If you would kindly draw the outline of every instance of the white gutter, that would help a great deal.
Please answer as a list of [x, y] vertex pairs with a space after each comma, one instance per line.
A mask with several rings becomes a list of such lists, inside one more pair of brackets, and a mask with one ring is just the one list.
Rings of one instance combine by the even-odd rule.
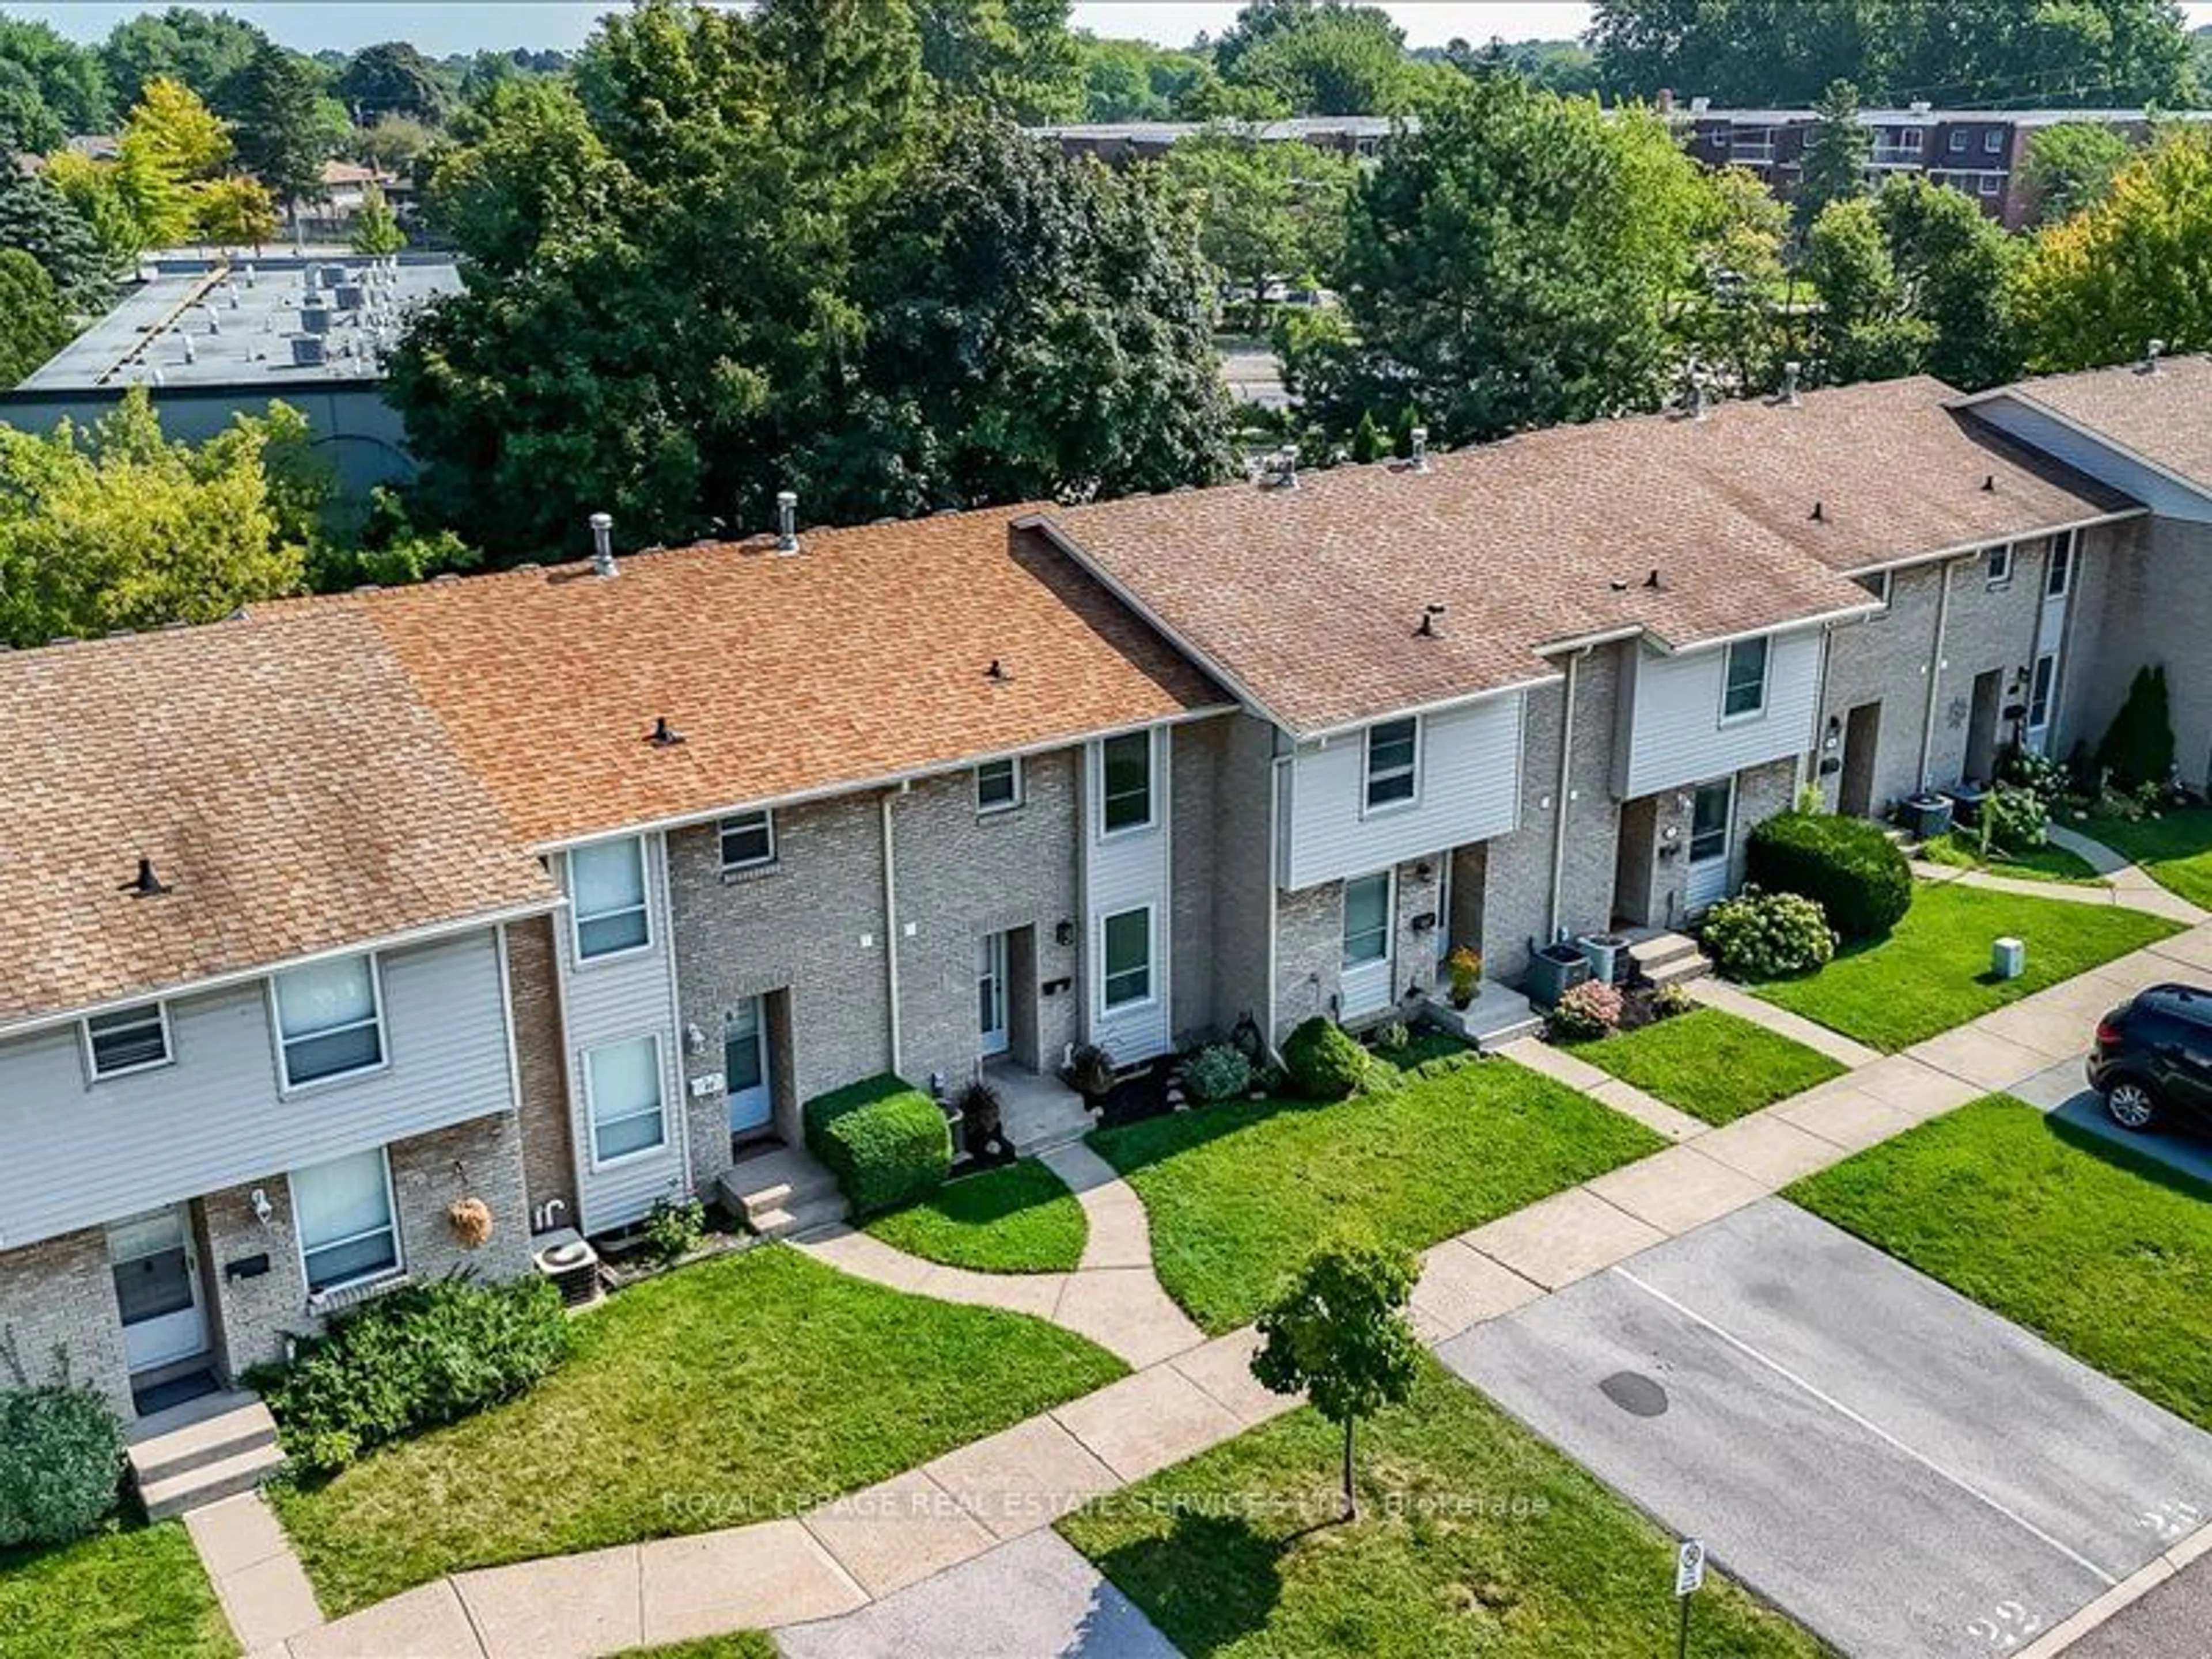
[[1558, 938], [1564, 887], [1564, 860], [1567, 843], [1574, 723], [1579, 666], [1589, 647], [1571, 655], [1565, 665], [1561, 751], [1556, 802], [1556, 813], [1545, 945], [1549, 945]]
[[902, 1012], [898, 957], [898, 933], [893, 802], [898, 796], [910, 793], [910, 785], [902, 784], [881, 794], [880, 802], [884, 870], [883, 892], [885, 931], [886, 979], [889, 1006], [890, 1072], [894, 1075], [902, 1075]]
[[2026, 530], [2005, 536], [1993, 536], [1936, 550], [1853, 568], [1840, 574], [1851, 578], [1887, 571], [1908, 570], [1984, 550], [1991, 547], [2071, 532], [2150, 515], [2151, 508], [2134, 507], [2045, 528]]
[[1942, 568], [1933, 647], [1929, 665], [1929, 686], [1917, 768], [1917, 790], [1923, 793], [1929, 787], [1929, 775], [1941, 687], [1953, 574], [1959, 566], [1954, 562]]

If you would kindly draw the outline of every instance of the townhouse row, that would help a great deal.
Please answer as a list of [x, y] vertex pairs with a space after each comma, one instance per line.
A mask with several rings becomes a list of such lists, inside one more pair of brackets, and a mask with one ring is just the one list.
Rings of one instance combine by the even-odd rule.
[[[1084, 1042], [1131, 1066], [1247, 1021], [1275, 1040], [1315, 1012], [1356, 1024], [1420, 1010], [1462, 945], [1505, 988], [1551, 939], [1623, 925], [1680, 927], [1740, 883], [1745, 832], [1810, 786], [1838, 811], [1879, 815], [1916, 790], [1987, 776], [2014, 743], [2063, 756], [2100, 735], [2138, 665], [2167, 665], [2184, 775], [2212, 767], [2212, 685], [2196, 666], [2212, 530], [2212, 365], [2186, 358], [1965, 397], [1921, 379], [1544, 432], [1451, 454], [1074, 507], [1028, 507], [698, 546], [265, 607], [227, 623], [0, 656], [1, 787], [10, 848], [0, 886], [0, 1334], [33, 1373], [61, 1354], [127, 1414], [149, 1413], [275, 1358], [331, 1313], [413, 1279], [526, 1273], [544, 1239], [630, 1229], [663, 1197], [708, 1194], [750, 1147], [796, 1139], [809, 1097], [889, 1071], [953, 1098], [978, 1074], [1034, 1097]], [[489, 1209], [489, 1241], [454, 1215], [465, 1198]]]

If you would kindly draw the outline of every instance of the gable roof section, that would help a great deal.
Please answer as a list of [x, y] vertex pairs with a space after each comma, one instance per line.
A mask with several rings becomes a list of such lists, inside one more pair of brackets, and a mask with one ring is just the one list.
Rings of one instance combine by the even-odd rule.
[[[594, 576], [588, 563], [351, 596], [441, 720], [456, 749], [498, 801], [514, 836], [534, 848], [562, 844], [629, 828], [702, 818], [734, 806], [837, 790], [1229, 706], [1213, 683], [1035, 534], [1012, 526], [1034, 508], [1019, 507], [804, 533], [797, 556], [777, 556], [769, 538], [656, 550], [623, 558], [614, 578]], [[665, 748], [647, 740], [661, 717], [684, 739]]]
[[[246, 620], [0, 655], [0, 753], [9, 757], [0, 792], [0, 1027], [467, 920], [547, 907], [556, 896], [544, 871], [513, 842], [489, 795], [475, 781], [368, 622], [342, 607], [312, 603], [276, 608]], [[146, 898], [124, 891], [143, 854], [171, 891]]]
[[[1702, 419], [1660, 415], [1548, 429], [1432, 458], [1425, 473], [1394, 462], [1304, 473], [1296, 489], [1240, 484], [1056, 510], [1047, 522], [1070, 551], [1291, 732], [1310, 735], [1547, 678], [1556, 672], [1543, 653], [1572, 641], [1642, 633], [1670, 651], [1863, 610], [1869, 599], [1844, 574], [2128, 510], [2132, 503], [1951, 411], [1952, 389], [1923, 378], [1807, 393], [1795, 404], [1752, 401], [1719, 405]], [[1439, 638], [1417, 635], [1425, 606], [1445, 606]]]
[[2212, 356], [2160, 358], [2154, 372], [2139, 362], [2023, 380], [1965, 401], [1970, 410], [1993, 400], [2012, 400], [2046, 411], [2202, 491], [2212, 494]]

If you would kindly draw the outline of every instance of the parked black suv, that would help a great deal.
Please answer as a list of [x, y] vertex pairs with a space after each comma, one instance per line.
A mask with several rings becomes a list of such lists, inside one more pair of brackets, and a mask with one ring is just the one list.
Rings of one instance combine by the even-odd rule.
[[2099, 1024], [2087, 1065], [2087, 1082], [2102, 1097], [2109, 1115], [2123, 1127], [2140, 1131], [2166, 1124], [2212, 1130], [2212, 992], [2175, 983], [2152, 987], [2108, 1014]]

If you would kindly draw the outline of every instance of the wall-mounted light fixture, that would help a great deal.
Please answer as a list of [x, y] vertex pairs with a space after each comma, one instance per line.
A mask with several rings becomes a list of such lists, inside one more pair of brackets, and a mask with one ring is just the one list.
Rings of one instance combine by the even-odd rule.
[[1063, 919], [1056, 924], [1054, 930], [1054, 938], [1058, 945], [1064, 947], [1073, 945], [1075, 931], [1073, 921]]
[[257, 1188], [251, 1193], [250, 1202], [258, 1222], [265, 1227], [273, 1225], [275, 1212], [274, 1206], [264, 1189]]
[[707, 1033], [696, 1023], [687, 1023], [683, 1032], [684, 1052], [688, 1055], [696, 1055], [705, 1052], [708, 1045]]

